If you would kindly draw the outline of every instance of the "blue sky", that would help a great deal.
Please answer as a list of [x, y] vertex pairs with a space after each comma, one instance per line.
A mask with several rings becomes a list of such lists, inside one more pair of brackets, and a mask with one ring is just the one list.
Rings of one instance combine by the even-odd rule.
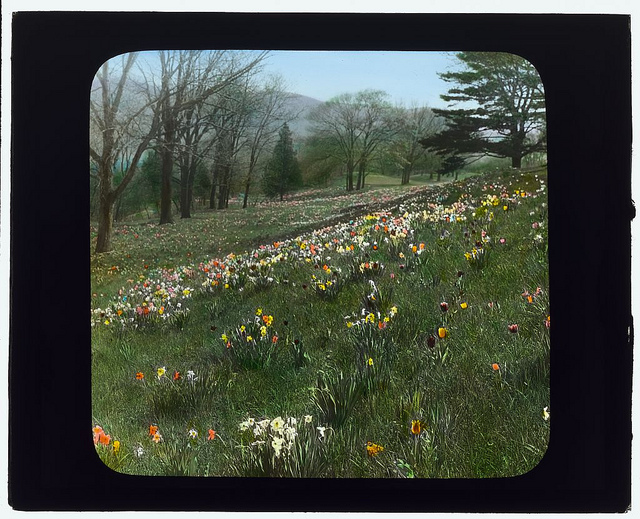
[[[264, 74], [277, 74], [283, 77], [288, 91], [324, 101], [343, 93], [354, 93], [361, 90], [370, 89], [382, 90], [388, 93], [390, 102], [409, 106], [413, 103], [434, 108], [446, 108], [446, 103], [440, 99], [440, 95], [447, 92], [451, 85], [440, 79], [438, 74], [455, 68], [457, 63], [454, 52], [401, 51], [269, 51], [269, 55], [264, 64]], [[141, 52], [142, 61], [158, 66], [157, 52]]]
[[445, 107], [445, 103], [438, 97], [447, 91], [450, 85], [439, 78], [437, 74], [455, 68], [455, 53], [402, 51], [398, 52], [380, 51], [272, 51], [265, 64], [265, 71], [280, 74], [285, 80], [288, 90], [324, 101], [344, 92], [355, 92], [369, 88], [383, 90], [389, 94], [392, 103], [402, 103], [407, 106], [413, 103], [435, 107]]

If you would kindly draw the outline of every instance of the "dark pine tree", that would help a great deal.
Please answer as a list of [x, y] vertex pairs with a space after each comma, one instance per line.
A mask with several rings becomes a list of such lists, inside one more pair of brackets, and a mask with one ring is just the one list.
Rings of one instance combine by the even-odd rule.
[[265, 195], [271, 198], [278, 196], [282, 201], [285, 193], [301, 185], [302, 181], [302, 176], [294, 148], [291, 132], [286, 122], [279, 132], [279, 139], [274, 148], [272, 155], [267, 164], [265, 172], [262, 179], [262, 188]]
[[423, 146], [443, 156], [453, 155], [468, 155], [510, 158], [514, 168], [521, 168], [522, 158], [532, 153], [546, 150], [546, 130], [544, 92], [541, 80], [534, 66], [523, 58], [507, 53], [463, 52], [456, 55], [464, 66], [464, 70], [440, 74], [441, 78], [457, 85], [441, 98], [447, 102], [464, 103], [464, 108], [452, 109], [433, 109], [434, 114], [444, 119], [446, 127], [442, 132], [420, 141]]

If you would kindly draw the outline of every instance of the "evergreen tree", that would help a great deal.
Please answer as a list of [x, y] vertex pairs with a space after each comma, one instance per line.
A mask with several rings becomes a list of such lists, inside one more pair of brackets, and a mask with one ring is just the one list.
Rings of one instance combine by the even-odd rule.
[[520, 168], [523, 157], [546, 149], [544, 92], [541, 80], [534, 66], [523, 58], [508, 53], [462, 52], [456, 56], [464, 64], [465, 70], [440, 74], [441, 79], [459, 85], [440, 97], [445, 101], [465, 104], [470, 107], [443, 110], [433, 109], [435, 114], [444, 118], [446, 123], [446, 130], [421, 141], [422, 145], [444, 156], [465, 154], [479, 156], [507, 157], [511, 159], [513, 168]]
[[279, 139], [274, 148], [272, 155], [267, 164], [265, 172], [262, 179], [262, 188], [265, 195], [271, 198], [279, 196], [282, 201], [284, 194], [292, 189], [301, 185], [302, 181], [302, 177], [301, 172], [293, 146], [292, 135], [286, 122], [282, 127], [279, 133]]

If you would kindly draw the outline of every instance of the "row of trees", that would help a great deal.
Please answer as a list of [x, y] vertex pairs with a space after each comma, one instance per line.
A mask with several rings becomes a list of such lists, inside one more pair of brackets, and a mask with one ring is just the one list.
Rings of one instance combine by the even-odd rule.
[[[110, 250], [114, 207], [122, 201], [124, 192], [134, 179], [143, 162], [151, 170], [159, 167], [160, 184], [158, 204], [161, 224], [172, 222], [175, 182], [179, 194], [177, 204], [182, 218], [190, 218], [196, 175], [205, 168], [209, 170], [209, 207], [225, 208], [228, 204], [232, 182], [236, 173], [241, 170], [246, 203], [258, 164], [265, 152], [273, 147], [283, 123], [295, 117], [286, 107], [287, 93], [281, 80], [273, 77], [264, 81], [260, 73], [265, 54], [245, 53], [226, 51], [162, 51], [142, 61], [135, 53], [122, 56], [116, 67], [113, 60], [106, 62], [98, 71], [91, 99], [91, 121], [90, 166], [96, 192], [98, 220], [97, 253]], [[138, 181], [138, 187], [143, 188], [146, 183]]]
[[419, 144], [419, 139], [434, 134], [442, 123], [428, 107], [415, 107], [407, 108], [391, 105], [385, 92], [377, 90], [365, 90], [354, 94], [344, 93], [320, 105], [308, 115], [311, 125], [311, 135], [307, 142], [303, 160], [312, 168], [316, 168], [318, 177], [329, 174], [337, 168], [344, 172], [346, 191], [358, 190], [364, 187], [366, 177], [371, 168], [373, 162], [377, 162], [375, 169], [380, 170], [380, 162], [390, 162], [395, 170], [401, 171], [401, 184], [407, 184], [414, 169], [426, 155], [426, 149]]
[[161, 224], [172, 222], [174, 204], [182, 218], [190, 218], [195, 196], [214, 210], [228, 207], [231, 192], [242, 194], [245, 208], [252, 188], [258, 184], [265, 195], [282, 199], [287, 191], [302, 184], [302, 171], [309, 180], [325, 180], [337, 174], [343, 175], [346, 191], [363, 189], [369, 171], [398, 173], [401, 184], [407, 184], [416, 170], [439, 175], [457, 172], [473, 161], [486, 156], [509, 158], [513, 167], [520, 167], [525, 156], [544, 153], [546, 146], [544, 92], [536, 69], [524, 59], [510, 54], [469, 52], [457, 54], [462, 70], [440, 74], [441, 78], [455, 85], [442, 98], [450, 103], [449, 109], [393, 106], [384, 91], [370, 90], [343, 94], [317, 106], [308, 115], [309, 137], [296, 143], [287, 123], [297, 118], [281, 79], [263, 79], [262, 69], [266, 54], [223, 51], [162, 51], [141, 61], [135, 53], [105, 63], [97, 73], [91, 100], [91, 168], [98, 219], [97, 252], [109, 251], [112, 223], [124, 203], [143, 209], [156, 203]]
[[373, 161], [377, 162], [377, 170], [382, 170], [385, 163], [401, 173], [401, 184], [407, 184], [416, 166], [427, 166], [432, 176], [456, 173], [472, 162], [486, 157], [509, 158], [513, 168], [520, 168], [525, 157], [546, 152], [546, 125], [544, 92], [540, 77], [532, 64], [517, 55], [502, 53], [463, 52], [456, 54], [462, 69], [439, 74], [442, 79], [455, 85], [441, 98], [449, 103], [448, 109], [431, 109], [427, 107], [404, 108], [390, 105], [386, 92], [372, 90], [340, 95], [321, 105], [309, 115], [313, 132], [306, 149], [306, 158], [310, 167], [325, 164], [318, 172], [326, 174], [339, 165], [344, 173], [346, 190], [358, 190], [364, 186], [366, 175]]

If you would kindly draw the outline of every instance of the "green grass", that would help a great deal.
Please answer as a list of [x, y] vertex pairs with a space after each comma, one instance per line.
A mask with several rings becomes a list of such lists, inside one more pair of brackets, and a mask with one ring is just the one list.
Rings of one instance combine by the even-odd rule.
[[[538, 463], [547, 448], [550, 423], [541, 414], [549, 404], [548, 266], [546, 252], [546, 191], [538, 190], [546, 176], [517, 175], [477, 177], [420, 190], [398, 208], [396, 197], [408, 192], [372, 188], [367, 196], [343, 197], [328, 189], [300, 193], [283, 203], [202, 214], [170, 226], [138, 225], [119, 228], [114, 252], [92, 258], [93, 317], [92, 364], [94, 422], [121, 445], [117, 456], [110, 445], [95, 446], [106, 464], [128, 474], [239, 475], [337, 477], [500, 477], [524, 474]], [[465, 257], [482, 238], [483, 229], [491, 240], [482, 245], [491, 252], [484, 267], [475, 269]], [[488, 195], [500, 195], [508, 192], [508, 211], [492, 203], [484, 216], [472, 215]], [[249, 417], [256, 421], [296, 418], [283, 428], [240, 428]], [[155, 305], [147, 316], [137, 314], [146, 290]], [[335, 214], [353, 205], [355, 198], [364, 216], [346, 212], [343, 221]], [[155, 283], [174, 289], [175, 296], [163, 298]], [[157, 444], [149, 434], [149, 425], [157, 425], [162, 438]], [[454, 210], [461, 221], [444, 221], [445, 211]], [[420, 420], [420, 436], [412, 435], [411, 425]], [[386, 203], [392, 211], [367, 214], [367, 209], [379, 210]], [[392, 238], [393, 231], [410, 233], [405, 238]], [[372, 443], [384, 449], [370, 456]], [[284, 439], [295, 426], [298, 437]], [[207, 440], [210, 428], [216, 431], [214, 440]], [[525, 188], [527, 197], [514, 194]], [[158, 379], [157, 368], [167, 369]], [[143, 456], [133, 455], [142, 446]]]

